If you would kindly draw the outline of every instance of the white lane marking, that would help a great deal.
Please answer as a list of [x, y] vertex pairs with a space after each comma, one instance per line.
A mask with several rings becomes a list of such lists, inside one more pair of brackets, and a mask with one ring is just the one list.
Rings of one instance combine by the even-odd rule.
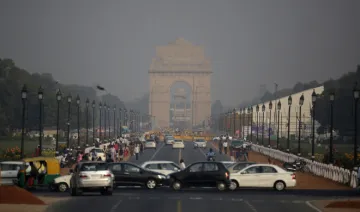
[[295, 200], [291, 202], [297, 204], [301, 203], [305, 203], [305, 201], [298, 200]]
[[257, 203], [264, 202], [264, 200], [251, 200], [251, 202]]
[[152, 161], [158, 153], [164, 146], [164, 144], [162, 144], [160, 148], [158, 148], [149, 160], [150, 161]]
[[141, 198], [139, 197], [135, 196], [137, 197], [129, 197], [129, 200], [139, 200]]
[[200, 197], [191, 197], [188, 199], [193, 200], [200, 200], [204, 198]]
[[236, 199], [232, 198], [231, 201], [233, 201], [240, 202], [244, 200], [242, 199]]
[[119, 200], [115, 205], [114, 204], [110, 210], [110, 212], [116, 212], [117, 209], [122, 202], [122, 200]]
[[305, 202], [307, 206], [311, 208], [315, 211], [318, 212], [322, 212], [322, 210], [321, 210], [312, 204], [311, 201], [307, 201]]
[[247, 201], [244, 201], [245, 204], [249, 207], [251, 211], [256, 212], [257, 212], [256, 208], [251, 204]]

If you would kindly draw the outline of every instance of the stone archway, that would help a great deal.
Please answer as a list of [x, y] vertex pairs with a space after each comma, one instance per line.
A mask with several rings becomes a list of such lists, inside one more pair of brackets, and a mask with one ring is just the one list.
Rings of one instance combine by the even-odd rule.
[[149, 99], [149, 111], [150, 115], [154, 116], [157, 127], [165, 128], [169, 126], [170, 94], [170, 89], [174, 82], [181, 81], [190, 85], [192, 91], [191, 114], [191, 118], [192, 126], [196, 126], [209, 119], [211, 114], [211, 100], [210, 89], [211, 73], [212, 75], [210, 60], [206, 58], [202, 47], [196, 46], [181, 38], [165, 46], [156, 47], [156, 56], [152, 61], [149, 71], [150, 98]]

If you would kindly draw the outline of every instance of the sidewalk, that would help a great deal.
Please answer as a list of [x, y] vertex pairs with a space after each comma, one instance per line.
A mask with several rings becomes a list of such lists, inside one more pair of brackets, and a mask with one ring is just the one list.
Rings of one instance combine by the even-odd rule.
[[[296, 172], [297, 185], [292, 189], [312, 189], [317, 190], [315, 189], [330, 190], [352, 190], [349, 186], [337, 183], [328, 179], [323, 178], [318, 176], [315, 176], [309, 173]], [[251, 151], [250, 151], [248, 155], [248, 160], [253, 162], [260, 163], [268, 163], [268, 157], [257, 152]], [[271, 159], [272, 163], [281, 167], [282, 167], [283, 162], [273, 159]], [[217, 150], [218, 148], [217, 144], [213, 142], [213, 145]]]
[[[359, 212], [360, 210], [360, 208], [359, 207], [355, 208], [354, 202], [359, 206], [360, 202], [359, 198], [354, 200], [323, 200], [311, 201], [310, 204], [323, 212]], [[335, 203], [337, 204], [342, 203], [342, 205], [345, 205], [350, 208], [332, 208], [328, 207], [329, 204], [333, 204]], [[348, 203], [350, 204], [345, 204]]]

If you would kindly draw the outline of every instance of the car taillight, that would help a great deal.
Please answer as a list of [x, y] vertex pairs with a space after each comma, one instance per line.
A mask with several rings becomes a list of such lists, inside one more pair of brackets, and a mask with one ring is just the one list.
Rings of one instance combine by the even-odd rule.
[[88, 178], [88, 176], [83, 174], [81, 174], [78, 176], [82, 179]]
[[294, 174], [291, 175], [293, 180], [297, 179], [296, 178], [296, 175]]
[[228, 171], [227, 173], [226, 171], [225, 176], [228, 180], [229, 176]]
[[109, 173], [103, 175], [104, 178], [111, 177], [111, 174]]

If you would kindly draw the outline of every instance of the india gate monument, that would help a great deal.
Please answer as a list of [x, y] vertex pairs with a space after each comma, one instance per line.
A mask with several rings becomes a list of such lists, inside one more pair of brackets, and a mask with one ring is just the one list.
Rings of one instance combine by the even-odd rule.
[[[212, 71], [210, 61], [205, 55], [203, 47], [194, 45], [186, 40], [180, 38], [164, 46], [160, 46], [156, 47], [156, 55], [153, 59], [149, 71], [149, 84], [150, 88], [149, 107], [149, 113], [155, 118], [157, 127], [164, 128], [174, 126], [174, 122], [186, 122], [187, 129], [199, 125], [210, 119], [211, 113], [211, 103], [210, 84]], [[191, 90], [189, 102], [189, 106], [186, 106], [186, 96], [184, 89], [177, 89], [176, 93], [172, 96], [171, 91], [172, 86], [178, 82], [186, 83]], [[184, 104], [186, 108], [179, 108], [176, 106], [179, 102]], [[171, 107], [173, 98], [176, 102]]]

